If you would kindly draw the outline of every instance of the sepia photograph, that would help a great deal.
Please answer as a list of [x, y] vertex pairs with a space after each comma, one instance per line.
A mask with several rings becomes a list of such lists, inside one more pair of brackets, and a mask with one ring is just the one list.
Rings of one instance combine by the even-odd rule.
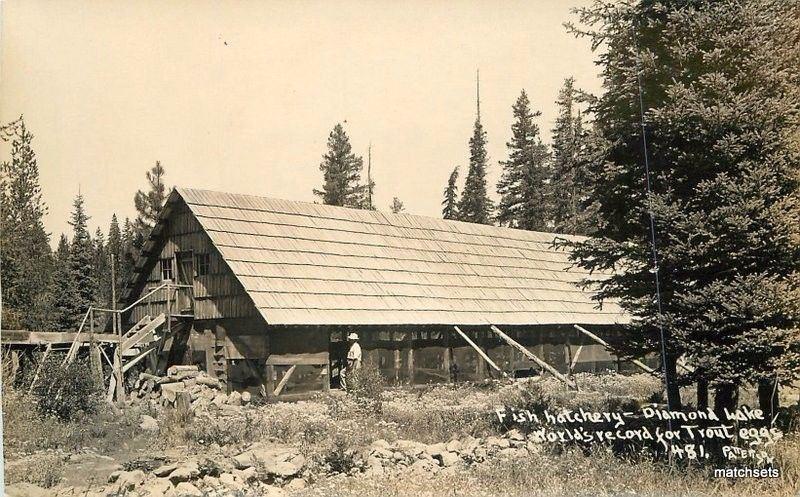
[[11, 497], [314, 497], [800, 496], [800, 0], [0, 0], [0, 494]]

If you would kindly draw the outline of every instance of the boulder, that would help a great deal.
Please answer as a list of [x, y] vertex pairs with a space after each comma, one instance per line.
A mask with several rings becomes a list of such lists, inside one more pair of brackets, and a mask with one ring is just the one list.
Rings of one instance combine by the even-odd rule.
[[441, 460], [442, 466], [447, 467], [456, 465], [460, 461], [460, 457], [455, 453], [449, 451], [441, 453]]
[[287, 484], [283, 488], [290, 491], [301, 490], [307, 488], [307, 482], [302, 478], [294, 478]]
[[154, 475], [161, 478], [169, 476], [170, 474], [178, 468], [178, 464], [170, 464], [166, 465], [163, 465], [155, 469], [153, 472]]
[[445, 452], [447, 452], [447, 446], [443, 443], [439, 443], [435, 444], [427, 445], [424, 452], [434, 458], [441, 458], [441, 455]]
[[140, 427], [143, 431], [152, 432], [159, 432], [159, 425], [156, 419], [148, 415], [142, 415], [141, 418]]
[[149, 481], [142, 485], [139, 490], [142, 495], [153, 496], [160, 496], [164, 495], [167, 491], [173, 489], [172, 485], [169, 480], [160, 478], [156, 478]]
[[168, 478], [173, 484], [177, 484], [181, 482], [187, 482], [195, 479], [200, 475], [199, 469], [196, 463], [192, 462], [180, 466], [170, 473]]
[[250, 394], [251, 393], [246, 391], [241, 393], [241, 402], [245, 404], [249, 403], [252, 399], [252, 395]]
[[257, 480], [258, 474], [257, 476], [257, 471], [255, 467], [250, 467], [240, 470], [234, 468], [234, 474], [238, 479], [247, 483], [253, 481]]
[[113, 483], [115, 488], [117, 488], [129, 492], [144, 482], [145, 478], [145, 473], [141, 470], [136, 470], [132, 471], [114, 471], [109, 477], [109, 483]]
[[258, 465], [268, 474], [277, 476], [286, 477], [294, 476], [300, 472], [305, 464], [305, 458], [294, 449], [290, 447], [277, 444], [273, 445], [257, 444], [248, 450], [238, 455], [233, 458], [234, 464], [237, 469], [244, 469]]
[[462, 444], [459, 440], [453, 439], [446, 444], [446, 447], [447, 451], [452, 452], [460, 452], [462, 448]]
[[202, 497], [204, 493], [192, 484], [188, 482], [182, 482], [175, 486], [175, 493], [180, 497]]
[[236, 478], [233, 474], [229, 473], [224, 473], [219, 476], [219, 481], [221, 485], [234, 492], [241, 492], [246, 486], [238, 480]]

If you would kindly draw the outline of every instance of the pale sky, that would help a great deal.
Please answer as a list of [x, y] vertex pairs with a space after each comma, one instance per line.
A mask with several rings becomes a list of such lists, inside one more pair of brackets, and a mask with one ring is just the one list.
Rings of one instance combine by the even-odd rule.
[[[69, 232], [67, 218], [79, 187], [86, 200], [92, 231], [99, 225], [106, 232], [112, 214], [134, 217], [133, 194], [145, 185], [144, 172], [159, 159], [167, 170], [167, 184], [314, 202], [312, 190], [323, 181], [318, 168], [330, 129], [343, 120], [355, 151], [365, 157], [371, 141], [377, 207], [386, 211], [394, 195], [402, 199], [409, 213], [440, 217], [442, 193], [452, 167], [461, 164], [462, 184], [468, 164], [468, 144], [475, 116], [475, 71], [481, 69], [481, 119], [488, 133], [489, 185], [493, 192], [510, 135], [511, 107], [523, 87], [542, 116], [539, 121], [547, 140], [555, 117], [554, 101], [565, 77], [574, 76], [579, 87], [597, 93], [601, 87], [588, 41], [569, 34], [561, 23], [574, 19], [569, 8], [589, 1], [547, 0], [509, 1], [295, 1], [291, 2], [221, 1], [84, 1], [2, 0], [2, 55], [0, 71], [0, 121], [8, 122], [23, 114], [34, 139], [48, 213], [45, 223], [55, 245], [60, 232]], [[2, 144], [2, 159], [8, 158], [8, 144]]]

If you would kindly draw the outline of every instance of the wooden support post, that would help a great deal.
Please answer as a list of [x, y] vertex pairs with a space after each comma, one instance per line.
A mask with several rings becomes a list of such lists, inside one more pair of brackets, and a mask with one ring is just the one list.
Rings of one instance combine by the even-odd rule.
[[413, 331], [409, 331], [408, 334], [409, 349], [408, 350], [408, 365], [409, 384], [412, 385], [414, 384], [415, 369], [414, 364]]
[[575, 382], [563, 375], [549, 364], [538, 357], [523, 346], [511, 338], [494, 325], [490, 325], [491, 330], [510, 345], [516, 348], [526, 356], [538, 364], [549, 372], [554, 376], [572, 388], [577, 388]]
[[[582, 327], [578, 325], [574, 325], [574, 327], [585, 335], [602, 345], [610, 352], [614, 352], [611, 346], [601, 338]], [[636, 359], [632, 359], [631, 362], [643, 370], [649, 373], [654, 374], [658, 374], [656, 371], [640, 361]]]
[[11, 376], [10, 383], [13, 385], [15, 382], [16, 378], [19, 368], [20, 363], [19, 356], [19, 351], [15, 350], [11, 350], [11, 367], [10, 378]]
[[45, 351], [37, 367], [35, 374], [28, 391], [29, 395], [32, 392], [37, 381], [40, 373], [49, 354], [52, 348], [52, 343], [48, 343], [46, 347]]
[[272, 364], [267, 364], [266, 369], [266, 390], [268, 398], [274, 397], [275, 385], [276, 374], [275, 370], [275, 366], [271, 365]]
[[578, 348], [577, 348], [575, 353], [571, 360], [570, 365], [570, 371], [572, 371], [575, 367], [578, 361], [582, 351], [583, 347], [582, 343]]
[[487, 364], [505, 376], [507, 375], [486, 355], [484, 351], [473, 342], [458, 326], [454, 326], [454, 328], [459, 335], [470, 345]]
[[[478, 380], [483, 380], [486, 376], [486, 369], [484, 361], [478, 360], [476, 363], [476, 376]], [[482, 336], [480, 331], [476, 331], [476, 339], [478, 347], [483, 350]], [[487, 359], [489, 354], [486, 354]]]

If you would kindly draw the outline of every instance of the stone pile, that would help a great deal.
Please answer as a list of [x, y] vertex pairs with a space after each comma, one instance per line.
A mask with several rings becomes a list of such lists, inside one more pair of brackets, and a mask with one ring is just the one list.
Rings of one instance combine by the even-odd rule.
[[526, 456], [530, 453], [538, 453], [540, 449], [539, 445], [527, 440], [524, 434], [516, 430], [512, 430], [501, 437], [489, 437], [485, 439], [470, 437], [452, 440], [446, 443], [428, 444], [406, 440], [400, 440], [390, 443], [384, 440], [376, 440], [363, 452], [366, 474], [378, 475], [408, 471], [430, 472], [435, 473], [443, 469], [470, 465], [483, 462], [491, 458], [510, 458]]
[[196, 461], [188, 461], [166, 464], [156, 468], [148, 474], [141, 470], [127, 471], [116, 471], [111, 474], [108, 481], [112, 490], [127, 497], [161, 496], [170, 497], [178, 497], [244, 495], [255, 490], [255, 495], [270, 497], [278, 497], [286, 495], [287, 490], [300, 489], [307, 485], [301, 474], [306, 464], [305, 458], [296, 450], [291, 447], [279, 444], [258, 443], [229, 460], [221, 461], [220, 467], [212, 468], [204, 467]]
[[225, 393], [223, 383], [202, 371], [196, 366], [175, 365], [168, 368], [166, 376], [161, 377], [147, 373], [141, 372], [135, 386], [136, 396], [140, 399], [153, 401], [165, 406], [178, 407], [183, 407], [192, 411], [213, 409], [227, 411], [231, 414], [236, 413], [235, 407], [249, 404], [251, 400], [251, 394], [247, 392], [233, 392], [229, 394]]

